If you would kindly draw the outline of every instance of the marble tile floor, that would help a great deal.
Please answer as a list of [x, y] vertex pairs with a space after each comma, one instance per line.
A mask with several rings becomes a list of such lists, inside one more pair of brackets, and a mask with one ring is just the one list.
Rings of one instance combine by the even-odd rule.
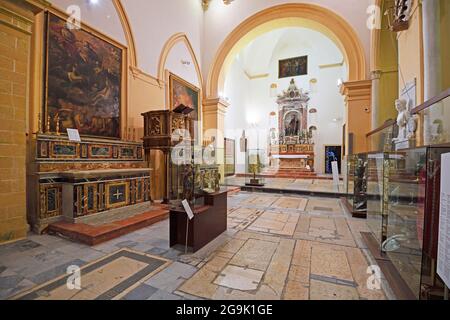
[[50, 281], [65, 274], [69, 265], [86, 266], [124, 248], [169, 260], [169, 265], [120, 297], [127, 300], [228, 299], [292, 299], [296, 300], [351, 299], [394, 299], [385, 280], [381, 277], [381, 289], [369, 289], [367, 284], [370, 276], [367, 272], [372, 259], [358, 232], [368, 231], [365, 221], [351, 217], [342, 207], [338, 199], [302, 197], [293, 195], [277, 195], [241, 192], [228, 197], [228, 230], [195, 254], [184, 255], [183, 248], [169, 248], [169, 225], [167, 220], [99, 245], [91, 247], [48, 235], [31, 235], [25, 240], [0, 246], [0, 299], [8, 299], [19, 293]]

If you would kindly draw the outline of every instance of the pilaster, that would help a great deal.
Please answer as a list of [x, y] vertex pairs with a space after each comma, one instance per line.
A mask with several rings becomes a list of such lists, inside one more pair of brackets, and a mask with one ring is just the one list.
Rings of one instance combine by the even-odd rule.
[[229, 108], [229, 103], [219, 98], [212, 99], [205, 99], [203, 102], [203, 136], [206, 141], [211, 141], [213, 136], [215, 138], [216, 154], [216, 158], [220, 167], [220, 172], [223, 179], [225, 175], [224, 165], [225, 147], [224, 141], [225, 123], [225, 117], [228, 106]]
[[28, 0], [13, 1], [3, 0], [0, 4], [0, 36], [2, 44], [0, 51], [0, 183], [1, 187], [0, 192], [0, 242], [6, 242], [24, 238], [28, 230], [26, 215], [27, 211], [26, 198], [26, 169], [28, 121], [29, 117], [30, 55], [32, 48], [32, 37], [35, 14], [50, 4], [46, 1]]
[[371, 100], [372, 80], [362, 80], [360, 81], [353, 81], [344, 83], [341, 88], [341, 93], [345, 98], [345, 115], [346, 131], [345, 136], [346, 154], [349, 155], [349, 135], [353, 133], [352, 152], [354, 154], [368, 151], [366, 136], [366, 133], [370, 131], [371, 123]]
[[380, 82], [382, 71], [380, 70], [375, 70], [370, 73], [372, 83], [371, 92], [371, 130], [375, 130], [378, 126], [379, 120], [379, 109], [381, 108], [380, 103], [379, 95], [380, 93]]

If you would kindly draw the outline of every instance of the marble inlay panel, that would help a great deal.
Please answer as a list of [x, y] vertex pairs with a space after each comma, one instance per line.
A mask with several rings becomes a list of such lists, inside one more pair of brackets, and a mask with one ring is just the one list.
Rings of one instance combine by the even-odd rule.
[[291, 236], [293, 235], [300, 215], [298, 213], [275, 211], [266, 211], [260, 215], [260, 217], [255, 220], [247, 230], [269, 233], [278, 235]]
[[235, 289], [246, 291], [256, 290], [263, 276], [264, 272], [256, 270], [250, 269], [246, 269], [236, 266], [228, 265], [215, 280], [214, 283], [218, 285], [230, 288]]
[[312, 250], [311, 263], [311, 274], [326, 276], [349, 281], [354, 281], [352, 274], [349, 263], [347, 259], [346, 253], [343, 251], [332, 250], [327, 248], [313, 246]]
[[253, 239], [249, 239], [229, 263], [238, 266], [264, 271], [266, 270], [277, 247], [276, 243], [265, 241]]
[[29, 300], [103, 300], [118, 299], [144, 281], [170, 264], [168, 260], [136, 252], [127, 249], [119, 251], [81, 268], [82, 279], [81, 284], [81, 290], [69, 290], [67, 284], [71, 275], [65, 275], [56, 279], [34, 288], [29, 291], [19, 295], [14, 299]]
[[359, 300], [359, 296], [357, 290], [352, 287], [343, 285], [339, 285], [327, 282], [312, 280], [310, 287], [310, 299], [313, 300]]
[[307, 199], [301, 198], [282, 197], [276, 201], [273, 205], [273, 207], [285, 208], [288, 209], [295, 209], [303, 211], [306, 208], [308, 201]]

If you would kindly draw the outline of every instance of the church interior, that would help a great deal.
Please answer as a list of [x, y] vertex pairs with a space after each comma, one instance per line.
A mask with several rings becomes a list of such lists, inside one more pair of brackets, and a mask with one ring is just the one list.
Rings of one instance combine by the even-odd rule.
[[449, 300], [450, 274], [450, 81], [450, 0], [0, 0], [0, 300]]

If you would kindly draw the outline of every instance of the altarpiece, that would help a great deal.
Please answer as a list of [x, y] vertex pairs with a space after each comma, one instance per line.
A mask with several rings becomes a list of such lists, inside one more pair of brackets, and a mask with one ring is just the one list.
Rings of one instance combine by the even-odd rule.
[[278, 108], [278, 129], [272, 128], [270, 140], [270, 169], [279, 172], [288, 171], [300, 171], [306, 173], [314, 173], [314, 149], [313, 134], [308, 125], [308, 103], [310, 99], [308, 93], [297, 87], [294, 80], [292, 78], [289, 88], [279, 95], [277, 100]]

